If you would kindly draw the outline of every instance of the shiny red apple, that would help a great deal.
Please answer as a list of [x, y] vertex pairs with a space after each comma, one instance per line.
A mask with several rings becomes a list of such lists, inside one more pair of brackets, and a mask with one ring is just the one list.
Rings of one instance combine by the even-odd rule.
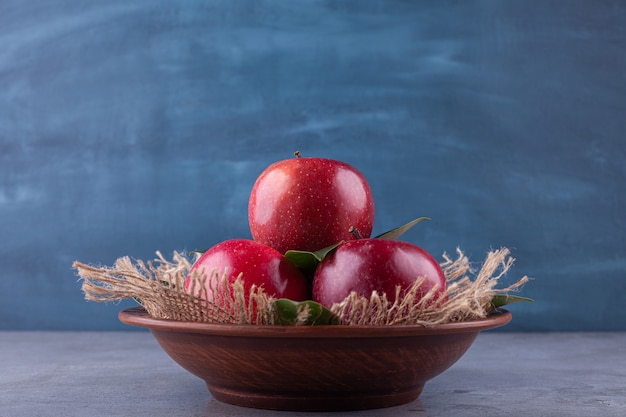
[[246, 305], [248, 305], [250, 288], [254, 285], [262, 287], [266, 294], [279, 298], [286, 298], [296, 301], [303, 301], [310, 298], [310, 285], [299, 270], [290, 263], [281, 253], [270, 247], [248, 239], [230, 239], [217, 244], [202, 254], [192, 267], [185, 283], [186, 291], [194, 291], [195, 295], [199, 295], [200, 289], [193, 289], [191, 283], [191, 276], [194, 270], [203, 271], [207, 278], [217, 273], [218, 281], [208, 279], [205, 286], [207, 293], [207, 302], [221, 303], [218, 291], [215, 284], [227, 279], [230, 286], [241, 273], [244, 285]]
[[270, 246], [284, 254], [287, 250], [316, 251], [344, 240], [350, 240], [356, 238], [349, 232], [351, 225], [359, 229], [363, 237], [369, 237], [372, 231], [375, 213], [373, 196], [369, 185], [364, 176], [352, 166], [344, 162], [323, 158], [301, 157], [296, 152], [296, 158], [276, 162], [264, 170], [255, 182], [249, 199], [248, 214], [250, 229], [254, 240]]
[[374, 238], [348, 241], [341, 244], [332, 252], [325, 257], [318, 266], [314, 275], [312, 292], [313, 300], [329, 308], [335, 303], [341, 303], [353, 290], [360, 296], [369, 298], [374, 290], [380, 295], [384, 293], [390, 302], [396, 301], [396, 286], [400, 286], [402, 295], [413, 286], [418, 277], [426, 277], [417, 292], [418, 300], [437, 286], [435, 299], [439, 298], [446, 290], [446, 281], [443, 271], [435, 259], [426, 251], [417, 245], [404, 241]]

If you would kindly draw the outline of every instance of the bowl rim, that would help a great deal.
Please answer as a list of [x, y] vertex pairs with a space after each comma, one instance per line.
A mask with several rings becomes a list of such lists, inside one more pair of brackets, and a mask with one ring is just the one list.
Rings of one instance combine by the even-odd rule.
[[197, 322], [191, 322], [152, 318], [142, 306], [125, 309], [119, 312], [118, 317], [122, 323], [152, 330], [203, 334], [221, 336], [256, 337], [285, 338], [332, 338], [377, 337], [394, 337], [477, 332], [503, 326], [509, 323], [513, 315], [507, 310], [499, 308], [484, 318], [480, 319], [427, 326], [418, 325], [370, 326], [334, 325], [304, 326], [273, 325], [228, 324]]

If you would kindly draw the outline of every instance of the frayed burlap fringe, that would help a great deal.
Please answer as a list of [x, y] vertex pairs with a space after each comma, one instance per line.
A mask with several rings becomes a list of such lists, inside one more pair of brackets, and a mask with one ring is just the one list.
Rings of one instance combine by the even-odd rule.
[[485, 318], [493, 309], [492, 300], [495, 295], [508, 293], [517, 290], [530, 279], [526, 276], [510, 286], [500, 289], [495, 288], [499, 279], [505, 275], [514, 262], [508, 249], [504, 248], [494, 251], [490, 251], [476, 276], [472, 279], [468, 276], [471, 272], [469, 259], [457, 248], [457, 259], [453, 260], [446, 254], [443, 255], [444, 261], [441, 265], [447, 280], [447, 288], [443, 295], [438, 294], [438, 289], [434, 288], [424, 296], [419, 293], [419, 289], [424, 280], [420, 278], [403, 296], [397, 288], [395, 302], [390, 302], [384, 294], [380, 295], [375, 292], [368, 298], [359, 296], [353, 293], [342, 302], [332, 306], [331, 311], [338, 316], [342, 323], [348, 323], [352, 325], [390, 325], [417, 324], [427, 326]]
[[[230, 288], [226, 279], [220, 280], [218, 275], [211, 273], [207, 275], [202, 271], [193, 271], [189, 288], [185, 290], [185, 283], [193, 262], [181, 253], [175, 252], [172, 261], [166, 260], [161, 253], [157, 251], [157, 259], [146, 263], [140, 260], [133, 261], [128, 257], [120, 257], [112, 267], [96, 267], [74, 261], [73, 266], [83, 280], [82, 288], [87, 300], [101, 302], [109, 302], [132, 298], [142, 305], [153, 318], [195, 322], [251, 324], [272, 324], [271, 315], [271, 298], [266, 296], [261, 288], [254, 286], [250, 289], [248, 304], [245, 301], [242, 277], [238, 277]], [[207, 294], [206, 285], [208, 280], [218, 302], [206, 302]]]
[[[191, 276], [189, 289], [185, 289], [185, 283], [193, 262], [185, 255], [175, 252], [172, 261], [167, 260], [157, 251], [157, 259], [146, 263], [140, 260], [133, 261], [128, 257], [119, 258], [112, 267], [96, 267], [77, 262], [73, 264], [83, 281], [82, 288], [87, 300], [105, 302], [132, 298], [142, 305], [152, 317], [181, 321], [242, 324], [279, 324], [281, 319], [273, 308], [273, 298], [264, 293], [262, 288], [253, 286], [247, 295], [250, 301], [246, 303], [242, 275], [231, 286], [214, 272], [195, 271]], [[386, 296], [373, 293], [370, 298], [360, 297], [353, 293], [342, 302], [332, 306], [331, 310], [344, 325], [396, 325], [417, 324], [426, 326], [484, 318], [493, 310], [491, 301], [494, 296], [517, 290], [530, 279], [526, 276], [509, 287], [496, 289], [499, 279], [507, 273], [514, 261], [508, 249], [504, 248], [489, 252], [475, 278], [470, 278], [471, 271], [469, 259], [457, 248], [457, 259], [451, 259], [447, 254], [443, 255], [444, 261], [441, 265], [447, 280], [447, 289], [444, 296], [438, 296], [435, 288], [424, 296], [418, 292], [423, 279], [418, 279], [413, 287], [403, 295], [398, 291], [395, 302], [389, 302]], [[214, 302], [207, 302], [207, 279], [214, 294]], [[301, 314], [306, 320], [306, 311]]]

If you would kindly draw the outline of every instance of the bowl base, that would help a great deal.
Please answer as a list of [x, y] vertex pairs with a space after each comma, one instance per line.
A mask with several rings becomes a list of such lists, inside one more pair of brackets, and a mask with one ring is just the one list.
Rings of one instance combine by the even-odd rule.
[[207, 384], [209, 391], [216, 400], [233, 405], [251, 408], [287, 411], [350, 411], [385, 408], [402, 405], [417, 400], [423, 389], [423, 385], [404, 391], [389, 393], [368, 393], [349, 395], [333, 395], [329, 393], [312, 394], [305, 396], [274, 393], [244, 392], [225, 389]]

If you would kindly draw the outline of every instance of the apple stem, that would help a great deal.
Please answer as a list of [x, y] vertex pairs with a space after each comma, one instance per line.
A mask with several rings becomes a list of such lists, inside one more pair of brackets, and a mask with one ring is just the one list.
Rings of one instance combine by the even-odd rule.
[[352, 226], [351, 226], [348, 231], [358, 239], [363, 239], [363, 237], [359, 230], [356, 227]]
[[301, 155], [300, 151], [295, 151], [294, 154], [296, 158], [301, 158]]

